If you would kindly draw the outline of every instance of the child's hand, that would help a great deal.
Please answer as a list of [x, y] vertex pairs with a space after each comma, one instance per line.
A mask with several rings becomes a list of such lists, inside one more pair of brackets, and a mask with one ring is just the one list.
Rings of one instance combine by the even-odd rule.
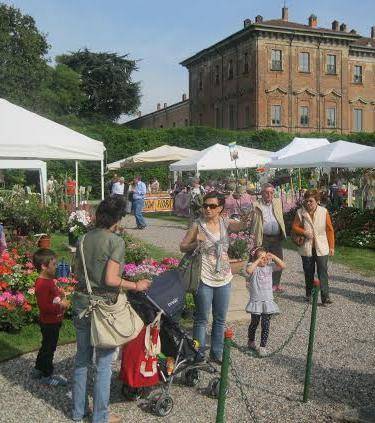
[[60, 306], [64, 309], [66, 309], [70, 307], [70, 301], [69, 301], [65, 299], [63, 299], [62, 301], [61, 299]]
[[275, 256], [271, 253], [269, 252], [266, 254], [266, 258], [269, 260], [267, 261], [272, 261], [274, 258]]

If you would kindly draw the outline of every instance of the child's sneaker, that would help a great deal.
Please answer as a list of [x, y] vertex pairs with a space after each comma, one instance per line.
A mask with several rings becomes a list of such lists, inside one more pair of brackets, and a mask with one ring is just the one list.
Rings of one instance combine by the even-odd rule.
[[256, 341], [248, 341], [248, 349], [258, 352], [258, 348], [255, 342]]
[[260, 357], [264, 357], [268, 355], [268, 351], [267, 351], [266, 347], [259, 347], [258, 353]]
[[42, 377], [40, 380], [41, 384], [51, 386], [66, 386], [68, 382], [67, 383], [67, 379], [60, 375], [51, 375], [53, 376], [46, 377]]

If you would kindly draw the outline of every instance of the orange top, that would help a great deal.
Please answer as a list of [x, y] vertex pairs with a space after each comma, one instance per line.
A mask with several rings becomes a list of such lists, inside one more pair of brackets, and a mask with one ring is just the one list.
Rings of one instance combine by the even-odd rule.
[[66, 189], [67, 195], [75, 195], [76, 183], [77, 182], [73, 180], [71, 181], [67, 181], [66, 184]]
[[[329, 212], [327, 210], [326, 223], [326, 232], [328, 243], [330, 249], [334, 249], [335, 244], [335, 240], [334, 231], [332, 223]], [[299, 217], [298, 213], [296, 213], [293, 223], [292, 227], [292, 231], [299, 235], [304, 235], [304, 227], [303, 227]]]

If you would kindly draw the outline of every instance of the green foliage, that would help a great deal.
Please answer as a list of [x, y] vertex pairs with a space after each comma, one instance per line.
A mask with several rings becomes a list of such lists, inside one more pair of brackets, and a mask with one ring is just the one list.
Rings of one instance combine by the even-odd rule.
[[135, 113], [139, 105], [140, 91], [139, 83], [133, 82], [131, 77], [133, 71], [137, 70], [136, 61], [128, 59], [128, 55], [121, 56], [116, 53], [99, 52], [99, 53], [90, 52], [88, 49], [85, 49], [56, 57], [57, 63], [65, 65], [79, 73], [82, 79], [83, 90], [86, 96], [86, 100], [81, 110], [83, 115], [100, 116], [110, 120], [115, 120], [123, 114]]
[[125, 254], [124, 263], [133, 263], [138, 264], [142, 263], [145, 259], [149, 257], [148, 251], [144, 245], [140, 241], [136, 240], [128, 234], [123, 234], [123, 238], [125, 242]]
[[46, 57], [49, 47], [45, 35], [40, 32], [37, 28], [34, 19], [28, 15], [23, 15], [19, 9], [0, 3], [0, 97], [5, 98], [23, 105], [32, 105], [36, 94], [47, 73], [47, 62]]

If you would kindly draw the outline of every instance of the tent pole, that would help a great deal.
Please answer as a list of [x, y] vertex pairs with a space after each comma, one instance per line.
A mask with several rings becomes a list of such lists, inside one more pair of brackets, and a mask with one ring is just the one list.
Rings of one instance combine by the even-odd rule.
[[104, 200], [104, 164], [102, 159], [101, 162], [101, 200]]
[[75, 178], [76, 182], [75, 189], [75, 205], [77, 209], [78, 207], [79, 202], [78, 197], [78, 189], [79, 183], [78, 176], [79, 178], [78, 169], [78, 161], [75, 161]]
[[39, 169], [39, 170], [40, 188], [42, 204], [45, 204], [46, 202], [45, 189], [43, 181], [43, 177], [41, 169]]

